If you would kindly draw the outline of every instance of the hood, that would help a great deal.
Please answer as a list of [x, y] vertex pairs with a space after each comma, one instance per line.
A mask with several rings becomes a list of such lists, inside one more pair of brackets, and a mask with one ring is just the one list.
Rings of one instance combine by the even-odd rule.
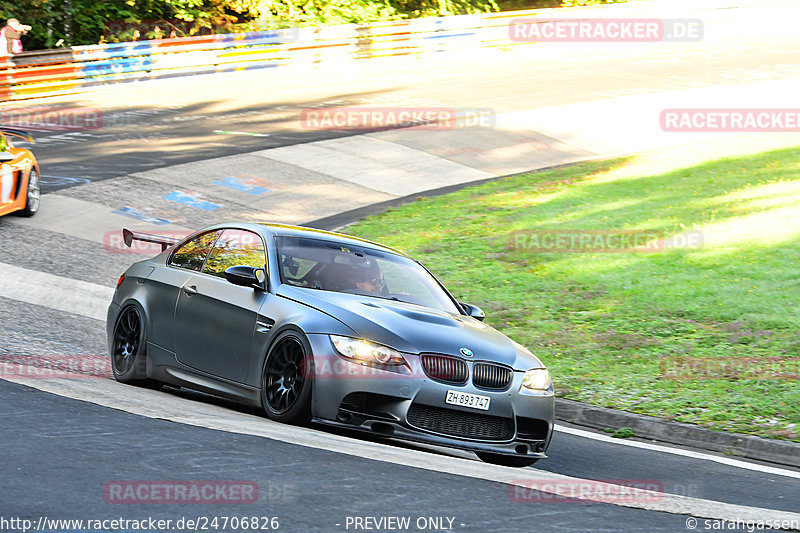
[[301, 302], [336, 318], [352, 329], [361, 337], [393, 348], [401, 352], [416, 354], [425, 352], [455, 355], [459, 356], [461, 348], [466, 348], [475, 355], [467, 360], [497, 362], [522, 370], [543, 366], [540, 361], [524, 348], [490, 326], [470, 317], [397, 301], [365, 296], [289, 286], [284, 284], [277, 291], [278, 295]]

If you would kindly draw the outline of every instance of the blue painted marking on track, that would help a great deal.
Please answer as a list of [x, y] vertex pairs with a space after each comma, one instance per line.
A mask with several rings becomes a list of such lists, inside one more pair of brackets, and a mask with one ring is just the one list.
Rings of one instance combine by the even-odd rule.
[[222, 205], [216, 204], [202, 199], [200, 193], [186, 193], [178, 191], [174, 191], [163, 197], [164, 199], [187, 205], [204, 210], [210, 211], [222, 207]]
[[140, 220], [155, 225], [162, 225], [171, 224], [170, 220], [165, 219], [149, 215], [144, 211], [128, 206], [126, 206], [120, 209], [112, 211], [112, 213], [121, 215]]
[[213, 182], [214, 184], [248, 193], [254, 195], [259, 195], [269, 191], [271, 189], [248, 184], [245, 182], [232, 177], [227, 177], [227, 178]]

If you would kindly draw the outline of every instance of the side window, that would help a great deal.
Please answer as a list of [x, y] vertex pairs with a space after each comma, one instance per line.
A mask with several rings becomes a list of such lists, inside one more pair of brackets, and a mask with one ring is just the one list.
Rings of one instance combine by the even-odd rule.
[[205, 259], [215, 242], [222, 232], [222, 230], [218, 230], [205, 233], [197, 236], [178, 247], [173, 254], [169, 263], [172, 266], [183, 268], [190, 270], [199, 271], [202, 267]]
[[203, 268], [204, 273], [224, 278], [224, 273], [227, 268], [240, 265], [249, 266], [257, 268], [265, 268], [266, 262], [266, 257], [264, 245], [260, 236], [250, 231], [235, 229], [226, 229], [217, 241], [208, 257]]

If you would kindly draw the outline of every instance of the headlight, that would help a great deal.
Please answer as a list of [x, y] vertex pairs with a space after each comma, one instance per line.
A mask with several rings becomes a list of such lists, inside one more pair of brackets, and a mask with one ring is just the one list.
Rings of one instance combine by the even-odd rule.
[[333, 335], [329, 335], [336, 350], [342, 357], [364, 364], [391, 366], [403, 365], [407, 362], [400, 353], [394, 349], [365, 340]]
[[525, 372], [522, 383], [522, 387], [531, 390], [547, 390], [550, 385], [550, 378], [549, 373], [546, 368], [538, 368], [536, 369], [532, 369]]

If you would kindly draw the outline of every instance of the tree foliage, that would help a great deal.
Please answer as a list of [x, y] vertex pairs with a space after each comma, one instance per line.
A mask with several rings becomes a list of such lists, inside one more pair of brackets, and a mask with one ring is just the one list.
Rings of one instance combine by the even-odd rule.
[[[549, 4], [557, 0], [89, 0], [8, 0], [0, 5], [0, 17], [17, 19], [33, 28], [23, 40], [26, 49], [54, 48], [61, 39], [65, 46], [97, 43], [102, 39], [106, 41], [129, 41], [137, 28], [142, 39], [158, 37], [156, 27], [167, 36], [174, 30], [177, 36], [314, 25], [372, 22], [376, 21], [497, 11], [502, 8], [538, 7], [543, 3]], [[563, 0], [563, 5], [613, 2], [621, 0]]]

